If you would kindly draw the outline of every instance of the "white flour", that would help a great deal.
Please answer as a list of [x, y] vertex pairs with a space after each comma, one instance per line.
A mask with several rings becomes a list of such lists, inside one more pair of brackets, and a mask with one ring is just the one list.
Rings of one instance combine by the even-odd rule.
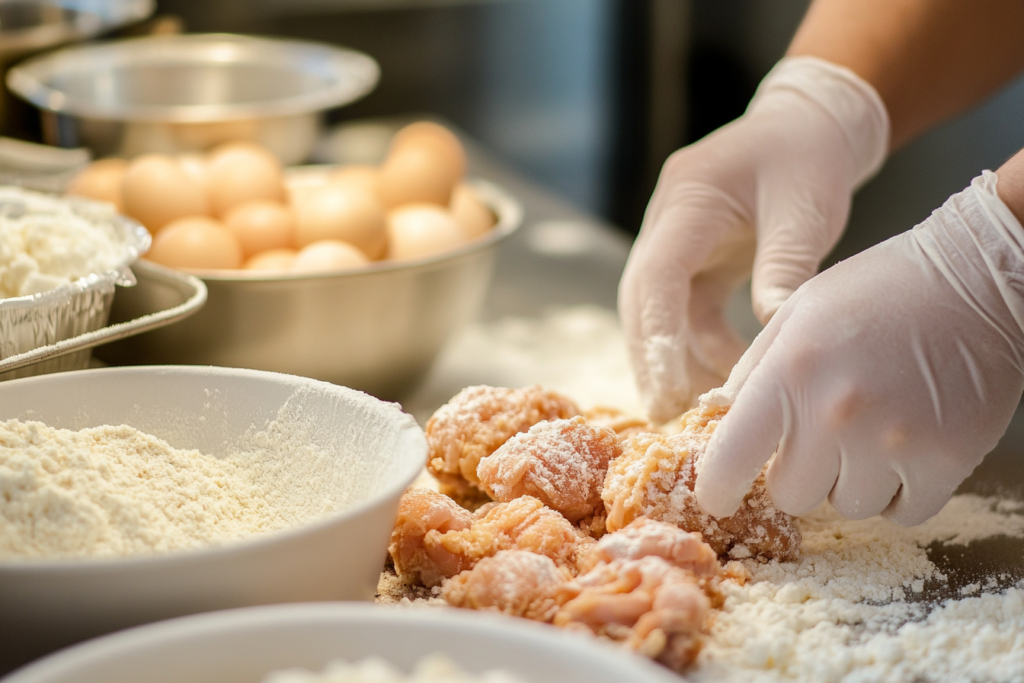
[[44, 292], [92, 273], [106, 272], [117, 266], [124, 259], [124, 248], [113, 227], [114, 208], [97, 205], [89, 209], [99, 217], [106, 210], [106, 220], [91, 221], [71, 209], [64, 200], [12, 187], [1, 187], [0, 192], [0, 298], [23, 296]]
[[372, 657], [353, 663], [340, 660], [328, 663], [321, 673], [297, 668], [272, 672], [263, 679], [262, 683], [526, 683], [519, 677], [501, 670], [486, 671], [480, 674], [472, 674], [463, 670], [444, 653], [436, 653], [420, 660], [409, 675], [405, 675], [390, 663], [378, 657]]
[[[924, 549], [935, 542], [962, 544], [1001, 535], [1024, 539], [1024, 505], [962, 494], [953, 498], [940, 514], [920, 527], [902, 528], [879, 518], [856, 522], [843, 520], [827, 506], [800, 521], [804, 536], [800, 561], [785, 564], [745, 562], [754, 579], [744, 587], [732, 587], [723, 611], [718, 614], [697, 666], [687, 674], [694, 682], [842, 681], [846, 683], [1003, 682], [1024, 683], [1024, 585], [1017, 576], [989, 575], [956, 590], [948, 590], [945, 578]], [[540, 319], [511, 319], [472, 327], [449, 348], [437, 372], [414, 405], [426, 415], [466, 385], [484, 383], [510, 387], [537, 383], [567, 394], [584, 407], [602, 403], [635, 413], [640, 410], [615, 314], [599, 308], [581, 307], [552, 312]], [[1024, 555], [1018, 564], [1024, 574]]]
[[248, 434], [236, 451], [222, 459], [191, 450], [178, 450], [159, 439], [127, 426], [107, 426], [75, 431], [53, 429], [40, 423], [12, 420], [0, 424], [0, 559], [135, 555], [220, 544], [247, 536], [291, 527], [341, 507], [351, 492], [339, 485], [337, 468], [330, 454], [319, 453], [309, 446], [296, 410], [286, 405], [278, 419], [261, 431]]
[[1007, 577], [988, 577], [988, 593], [980, 596], [946, 600], [937, 606], [912, 599], [928, 589], [941, 588], [946, 578], [928, 558], [924, 546], [937, 541], [964, 543], [996, 535], [1024, 537], [1024, 519], [1018, 507], [971, 495], [957, 496], [934, 518], [920, 527], [903, 528], [879, 518], [856, 522], [842, 519], [827, 506], [801, 520], [804, 538], [799, 562], [761, 565], [746, 562], [754, 580], [745, 587], [731, 587], [723, 612], [718, 615], [697, 669], [690, 675], [697, 681], [876, 681], [880, 682], [953, 681], [1021, 681], [1024, 673], [1024, 586], [1006, 586]]

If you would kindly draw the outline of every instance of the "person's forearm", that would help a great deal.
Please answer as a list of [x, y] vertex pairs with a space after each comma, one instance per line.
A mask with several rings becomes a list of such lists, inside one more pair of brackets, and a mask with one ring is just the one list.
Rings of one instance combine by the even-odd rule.
[[816, 56], [851, 69], [875, 87], [887, 107], [891, 121], [891, 148], [897, 148], [933, 125], [979, 102], [1024, 69], [1024, 0], [985, 0], [979, 3], [962, 0], [814, 0], [787, 52], [787, 56]]

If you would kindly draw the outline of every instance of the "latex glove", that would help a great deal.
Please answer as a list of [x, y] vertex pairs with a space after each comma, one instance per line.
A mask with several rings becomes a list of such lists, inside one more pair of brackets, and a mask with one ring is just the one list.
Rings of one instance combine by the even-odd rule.
[[751, 276], [754, 312], [765, 323], [796, 288], [816, 273], [822, 258], [833, 248], [846, 223], [852, 191], [879, 168], [887, 153], [889, 125], [885, 107], [871, 86], [846, 69], [813, 57], [783, 59], [762, 83], [743, 117], [672, 155], [665, 164], [619, 286], [619, 309], [639, 390], [651, 417], [661, 422], [684, 412], [702, 392], [721, 385], [746, 346], [723, 319], [724, 306], [737, 286]]
[[734, 401], [699, 460], [696, 493], [700, 506], [715, 516], [731, 516], [776, 446], [778, 451], [767, 472], [767, 487], [777, 507], [791, 514], [804, 514], [827, 498], [842, 515], [859, 520], [879, 513], [901, 524], [917, 524], [936, 514], [1003, 434], [1024, 391], [1024, 229], [996, 194], [996, 174], [985, 172], [917, 227], [837, 265], [806, 283], [788, 300], [742, 358], [724, 387], [704, 400]]

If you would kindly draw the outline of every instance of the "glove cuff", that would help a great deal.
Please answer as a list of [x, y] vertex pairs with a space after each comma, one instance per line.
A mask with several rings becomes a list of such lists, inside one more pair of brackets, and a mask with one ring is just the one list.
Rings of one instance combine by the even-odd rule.
[[837, 122], [850, 146], [854, 163], [854, 184], [858, 187], [872, 177], [881, 167], [887, 157], [890, 134], [890, 121], [885, 105], [875, 89], [851, 70], [816, 57], [800, 56], [781, 59], [761, 82], [748, 107], [750, 112], [773, 92], [782, 91], [796, 92], [817, 104]]
[[912, 229], [916, 242], [939, 272], [971, 307], [1011, 343], [1018, 353], [1018, 364], [1024, 372], [1024, 228], [997, 193], [997, 174], [985, 170], [963, 191], [953, 195], [924, 222]]

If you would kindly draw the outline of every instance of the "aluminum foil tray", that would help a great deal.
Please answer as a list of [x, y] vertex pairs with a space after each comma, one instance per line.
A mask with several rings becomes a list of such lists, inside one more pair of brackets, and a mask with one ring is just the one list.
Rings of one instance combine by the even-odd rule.
[[181, 293], [181, 303], [117, 325], [107, 326], [116, 286], [133, 286], [136, 280], [128, 266], [149, 248], [150, 236], [143, 227], [130, 219], [110, 214], [108, 208], [99, 211], [96, 202], [69, 198], [67, 202], [73, 211], [92, 220], [114, 221], [112, 226], [122, 239], [123, 257], [111, 271], [89, 275], [44, 293], [0, 300], [0, 380], [84, 368], [88, 366], [92, 347], [165, 325], [190, 315], [206, 302], [206, 287], [200, 280], [184, 274], [167, 275], [168, 285]]

